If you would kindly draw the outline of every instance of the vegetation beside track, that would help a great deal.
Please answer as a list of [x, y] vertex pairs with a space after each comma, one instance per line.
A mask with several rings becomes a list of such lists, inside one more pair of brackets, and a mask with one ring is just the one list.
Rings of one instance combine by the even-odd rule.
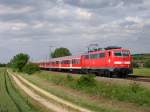
[[147, 53], [143, 54], [136, 54], [132, 55], [133, 57], [133, 67], [138, 68], [142, 67], [149, 68], [150, 68], [150, 53]]
[[150, 76], [150, 68], [134, 68], [133, 73], [134, 75], [143, 76]]
[[[58, 91], [56, 87], [55, 89], [50, 86], [46, 85], [45, 87], [44, 82], [50, 84], [60, 87], [65, 88], [80, 92], [85, 95], [91, 96], [95, 98], [99, 101], [98, 99], [100, 99], [103, 97], [110, 100], [115, 101], [117, 101], [127, 103], [131, 103], [134, 105], [136, 105], [142, 108], [148, 108], [149, 112], [150, 110], [148, 107], [150, 107], [150, 89], [142, 87], [142, 86], [136, 83], [134, 83], [127, 85], [121, 85], [113, 84], [109, 82], [96, 81], [91, 77], [87, 77], [83, 76], [79, 78], [79, 76], [68, 75], [64, 75], [57, 73], [51, 73], [43, 71], [30, 76], [28, 75], [22, 75], [26, 78], [32, 82], [40, 87], [49, 91], [54, 94], [64, 98], [68, 100], [70, 100], [75, 103], [77, 103], [82, 106], [85, 106], [91, 109], [98, 110], [102, 109], [103, 105], [102, 108], [99, 103], [95, 103], [95, 101], [91, 101], [87, 102], [87, 100], [81, 98], [84, 96], [73, 98], [75, 97], [70, 97], [68, 94], [66, 95], [62, 93], [59, 87], [59, 90]], [[110, 110], [115, 111], [116, 108], [115, 108]]]
[[27, 98], [23, 97], [22, 96], [18, 90], [17, 90], [12, 81], [9, 75], [7, 74], [6, 69], [0, 69], [0, 112], [37, 112], [37, 109], [32, 105], [29, 102]]

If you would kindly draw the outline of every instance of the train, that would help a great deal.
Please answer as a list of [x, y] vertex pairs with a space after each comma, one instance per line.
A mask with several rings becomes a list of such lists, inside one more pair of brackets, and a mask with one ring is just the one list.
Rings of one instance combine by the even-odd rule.
[[88, 52], [75, 56], [68, 56], [56, 58], [49, 59], [48, 61], [40, 61], [35, 63], [42, 69], [52, 70], [56, 71], [71, 72], [83, 73], [88, 74], [93, 73], [97, 75], [99, 75], [111, 77], [115, 75], [115, 76], [122, 77], [127, 77], [128, 75], [133, 73], [132, 61], [132, 57], [129, 49], [124, 48], [120, 47], [108, 46], [110, 47], [96, 49], [88, 51]]

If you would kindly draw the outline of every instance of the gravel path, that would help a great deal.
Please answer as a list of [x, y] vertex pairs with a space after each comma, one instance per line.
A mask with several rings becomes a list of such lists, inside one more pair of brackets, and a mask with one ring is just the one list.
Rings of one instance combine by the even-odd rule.
[[[10, 73], [13, 79], [20, 88], [29, 96], [40, 104], [47, 108], [48, 109], [49, 109], [55, 112], [91, 112], [90, 110], [83, 108], [69, 102], [57, 97], [57, 96], [54, 95], [36, 86], [28, 81], [22, 77], [18, 75], [14, 75], [13, 73], [13, 75], [9, 72], [8, 71], [9, 75]], [[53, 102], [48, 99], [51, 99], [57, 102]], [[42, 96], [46, 96], [48, 98], [46, 98]], [[39, 92], [40, 94], [40, 95], [38, 94]], [[29, 86], [26, 86], [27, 85]]]

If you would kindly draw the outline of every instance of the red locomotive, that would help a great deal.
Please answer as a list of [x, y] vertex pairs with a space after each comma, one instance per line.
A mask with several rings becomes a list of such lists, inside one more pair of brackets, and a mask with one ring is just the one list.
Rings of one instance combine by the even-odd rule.
[[126, 77], [127, 75], [132, 73], [132, 59], [129, 48], [127, 49], [119, 47], [107, 47], [107, 48], [90, 51], [88, 53], [82, 54], [78, 56], [69, 56], [57, 58], [50, 59], [49, 61], [45, 61], [37, 63], [41, 69], [46, 69], [61, 71], [69, 71], [89, 73], [95, 73], [99, 75], [103, 75], [111, 77], [112, 75], [116, 75], [122, 77]]

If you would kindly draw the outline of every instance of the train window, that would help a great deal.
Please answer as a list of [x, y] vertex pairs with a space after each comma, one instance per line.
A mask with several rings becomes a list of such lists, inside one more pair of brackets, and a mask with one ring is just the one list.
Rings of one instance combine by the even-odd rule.
[[90, 58], [95, 59], [100, 57], [100, 54], [92, 54], [91, 53]]
[[60, 63], [63, 64], [70, 64], [70, 61], [68, 60], [64, 60]]
[[56, 61], [56, 64], [59, 64], [59, 61]]
[[97, 54], [92, 54], [91, 53], [90, 58], [95, 59], [100, 58], [104, 58], [105, 57], [105, 53], [99, 53]]
[[89, 59], [89, 55], [85, 55], [84, 57], [85, 59]]
[[55, 62], [52, 62], [52, 64], [55, 64]]
[[114, 55], [117, 56], [122, 56], [122, 52], [120, 51], [114, 51]]
[[101, 58], [105, 57], [105, 53], [100, 53], [99, 56]]
[[122, 55], [125, 56], [129, 56], [130, 52], [129, 54], [129, 51], [122, 51]]
[[80, 64], [80, 60], [78, 59], [73, 59], [72, 62], [72, 64]]

